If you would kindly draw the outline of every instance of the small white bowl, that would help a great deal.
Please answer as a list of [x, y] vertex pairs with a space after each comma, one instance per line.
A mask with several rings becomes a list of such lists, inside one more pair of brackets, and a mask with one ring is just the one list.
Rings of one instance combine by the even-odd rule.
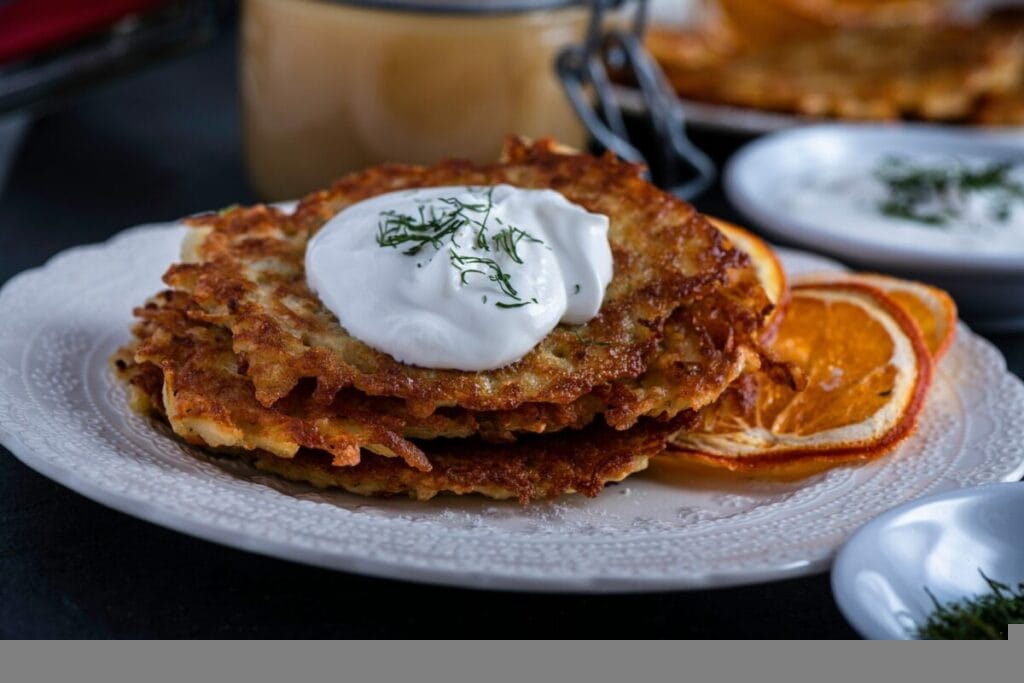
[[728, 164], [724, 176], [725, 191], [732, 203], [755, 224], [776, 239], [831, 255], [859, 269], [884, 271], [933, 283], [949, 290], [975, 326], [1024, 329], [1024, 249], [974, 251], [954, 247], [940, 240], [896, 238], [856, 229], [852, 218], [848, 224], [840, 217], [830, 226], [800, 215], [779, 198], [796, 179], [864, 163], [883, 154], [916, 153], [962, 155], [1024, 164], [1024, 133], [992, 134], [952, 130], [933, 126], [826, 124], [794, 129], [762, 137], [741, 149]]
[[991, 592], [980, 572], [989, 578], [1016, 586], [1024, 577], [1024, 483], [1006, 483], [956, 490], [925, 497], [894, 508], [861, 527], [840, 549], [832, 569], [832, 590], [839, 608], [851, 625], [866, 639], [912, 639], [917, 627], [924, 624], [934, 608], [926, 588], [942, 603]]

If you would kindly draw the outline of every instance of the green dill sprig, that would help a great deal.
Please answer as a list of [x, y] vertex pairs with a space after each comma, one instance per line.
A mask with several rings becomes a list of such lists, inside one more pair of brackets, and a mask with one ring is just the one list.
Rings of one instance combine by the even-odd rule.
[[417, 255], [425, 247], [430, 244], [436, 251], [442, 248], [446, 240], [454, 242], [456, 235], [461, 228], [468, 224], [469, 219], [464, 216], [461, 209], [438, 211], [434, 207], [420, 206], [416, 217], [389, 210], [381, 213], [376, 240], [380, 247], [401, 248], [410, 245], [401, 252], [406, 255]]
[[[483, 276], [495, 284], [510, 301], [498, 301], [493, 304], [500, 308], [516, 308], [538, 302], [535, 298], [524, 300], [512, 282], [512, 274], [505, 270], [499, 261], [479, 252], [505, 254], [515, 265], [524, 263], [518, 247], [523, 241], [540, 244], [545, 243], [519, 227], [507, 225], [495, 216], [495, 221], [504, 227], [492, 235], [488, 231], [488, 223], [494, 206], [493, 197], [494, 188], [490, 187], [481, 202], [467, 202], [457, 197], [443, 197], [421, 203], [415, 215], [400, 213], [392, 210], [380, 212], [376, 239], [378, 246], [399, 249], [404, 255], [417, 256], [428, 246], [437, 252], [448, 246], [449, 263], [458, 271], [460, 283], [465, 286], [472, 275]], [[469, 226], [476, 228], [468, 254], [457, 241], [460, 231]], [[485, 295], [481, 302], [488, 303]]]
[[458, 253], [453, 249], [449, 249], [450, 262], [459, 270], [461, 284], [466, 285], [468, 275], [477, 274], [487, 276], [490, 281], [496, 283], [503, 294], [517, 301], [521, 300], [516, 289], [511, 282], [511, 275], [503, 270], [499, 262], [491, 258], [471, 256]]
[[1024, 185], [1011, 178], [1015, 164], [1007, 162], [995, 162], [974, 169], [961, 162], [927, 166], [915, 165], [900, 157], [889, 156], [874, 171], [874, 176], [886, 186], [887, 196], [878, 202], [877, 208], [884, 215], [938, 227], [946, 226], [964, 217], [969, 194], [989, 192], [989, 215], [995, 222], [1006, 222], [1011, 216], [1013, 203], [1024, 203]]
[[586, 345], [593, 346], [606, 347], [611, 345], [607, 342], [603, 342], [587, 338], [582, 335], [581, 328], [582, 326], [569, 328], [569, 330], [576, 338], [580, 342]]
[[492, 237], [492, 241], [498, 251], [504, 251], [515, 263], [520, 264], [524, 263], [518, 252], [518, 244], [524, 239], [533, 243], [543, 244], [542, 240], [536, 238], [529, 233], [516, 227], [508, 227], [501, 230]]
[[532, 298], [527, 301], [520, 301], [516, 303], [497, 302], [495, 307], [508, 309], [513, 308], [517, 308], [528, 305], [532, 303], [534, 304], [538, 302], [536, 298]]
[[919, 627], [915, 634], [918, 638], [938, 640], [976, 640], [1008, 638], [1008, 623], [1024, 623], [1024, 582], [1018, 583], [1015, 588], [992, 579], [979, 569], [981, 575], [992, 592], [945, 604], [940, 603], [929, 589], [924, 588], [935, 608], [925, 624]]

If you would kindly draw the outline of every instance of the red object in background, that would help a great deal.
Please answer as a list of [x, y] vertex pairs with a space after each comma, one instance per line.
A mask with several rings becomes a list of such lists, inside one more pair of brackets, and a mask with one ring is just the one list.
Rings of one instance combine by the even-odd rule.
[[0, 64], [38, 54], [98, 31], [114, 23], [125, 16], [162, 5], [169, 4], [170, 0], [6, 0], [0, 0]]

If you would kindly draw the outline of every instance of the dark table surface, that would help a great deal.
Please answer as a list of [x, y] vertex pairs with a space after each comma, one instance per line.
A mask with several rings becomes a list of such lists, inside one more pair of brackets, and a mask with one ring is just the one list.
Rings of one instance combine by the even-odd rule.
[[[318, 569], [237, 551], [175, 533], [100, 506], [40, 476], [0, 448], [0, 637], [497, 637], [625, 637], [840, 638], [856, 636], [833, 605], [827, 574], [749, 587], [635, 596], [539, 595], [473, 591], [402, 583]], [[255, 199], [245, 180], [241, 155], [233, 37], [229, 33], [197, 53], [110, 84], [35, 119], [21, 140], [4, 186], [0, 187], [0, 283], [71, 245], [102, 240], [126, 227]], [[994, 337], [1017, 375], [1024, 373], [1024, 335]], [[741, 140], [704, 134], [695, 139], [722, 162]], [[701, 209], [728, 218], [739, 219], [716, 187], [697, 202]]]

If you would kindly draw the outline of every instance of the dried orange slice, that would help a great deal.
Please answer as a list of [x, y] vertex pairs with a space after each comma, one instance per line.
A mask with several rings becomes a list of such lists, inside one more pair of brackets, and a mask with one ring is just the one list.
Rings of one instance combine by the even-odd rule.
[[754, 266], [759, 280], [769, 300], [775, 307], [765, 324], [765, 330], [773, 331], [784, 313], [789, 297], [787, 277], [782, 265], [772, 248], [762, 239], [745, 229], [729, 222], [710, 216], [705, 216], [718, 230], [724, 234], [735, 247], [749, 256]]
[[924, 337], [925, 342], [934, 360], [941, 358], [949, 347], [955, 336], [958, 313], [956, 305], [952, 298], [943, 290], [923, 283], [874, 273], [862, 273], [840, 274], [829, 273], [821, 275], [814, 274], [795, 278], [798, 283], [810, 283], [828, 281], [845, 281], [860, 282], [882, 290], [908, 313], [918, 325]]
[[740, 378], [716, 403], [702, 411], [696, 425], [673, 436], [673, 452], [692, 460], [731, 470], [773, 474], [807, 473], [845, 462], [870, 459], [884, 453], [912, 431], [932, 375], [932, 360], [919, 329], [910, 316], [881, 290], [861, 283], [848, 281], [793, 287], [789, 307], [770, 348], [780, 360], [795, 365], [807, 381], [802, 390], [773, 380], [765, 371]]

